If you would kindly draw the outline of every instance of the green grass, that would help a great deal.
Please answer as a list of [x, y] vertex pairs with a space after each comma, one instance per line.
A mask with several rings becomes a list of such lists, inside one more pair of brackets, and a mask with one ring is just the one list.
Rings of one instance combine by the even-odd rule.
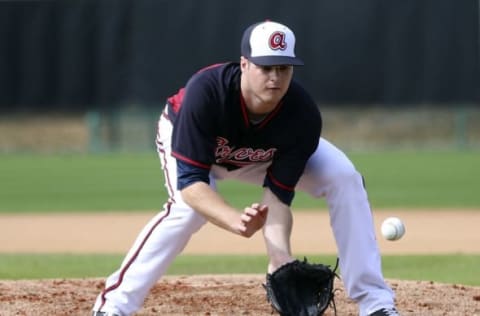
[[366, 153], [352, 155], [352, 160], [356, 163], [357, 167], [365, 176], [370, 199], [375, 206], [386, 207], [480, 207], [480, 196], [477, 189], [480, 185], [480, 152], [471, 152], [396, 152]]
[[[133, 211], [155, 210], [160, 208], [166, 199], [162, 175], [156, 153], [141, 154], [61, 155], [24, 155], [14, 154], [0, 155], [0, 213], [55, 212], [89, 212], [118, 210]], [[370, 200], [374, 208], [384, 207], [404, 209], [426, 207], [436, 209], [460, 207], [480, 209], [480, 196], [477, 191], [480, 186], [480, 152], [471, 151], [457, 152], [392, 152], [353, 153], [349, 154], [359, 170], [365, 177]], [[82, 278], [91, 277], [105, 277], [118, 267], [123, 255], [0, 254], [0, 279]], [[454, 254], [442, 256], [384, 256], [384, 273], [387, 278], [455, 283], [480, 286], [480, 255], [467, 255]], [[266, 256], [200, 256], [180, 255], [169, 269], [167, 274], [265, 273]], [[261, 196], [259, 188], [230, 181], [220, 185], [220, 190], [232, 204], [239, 207], [256, 200]], [[325, 208], [324, 202], [312, 199], [298, 192], [293, 208]], [[311, 260], [331, 264], [335, 262], [333, 257], [308, 256]]]
[[164, 202], [165, 196], [163, 184], [163, 177], [156, 153], [150, 154], [135, 154], [82, 156], [70, 155], [49, 156], [5, 155], [0, 157], [0, 172], [2, 180], [0, 184], [0, 211], [21, 212], [77, 211], [130, 210], [151, 210], [160, 208]]
[[93, 277], [105, 275], [112, 272], [120, 265], [122, 258], [120, 255], [89, 255], [53, 254], [0, 254], [0, 279], [10, 279], [14, 280], [23, 279], [64, 278], [70, 278]]
[[[156, 153], [139, 154], [67, 155], [27, 155], [9, 154], [0, 156], [0, 212], [52, 212], [65, 211], [156, 210], [162, 206], [166, 198], [162, 175]], [[455, 207], [476, 208], [480, 207], [480, 195], [476, 189], [480, 187], [480, 152], [473, 151], [457, 152], [392, 152], [354, 153], [349, 155], [365, 178], [371, 203], [376, 208], [382, 207], [411, 208], [421, 207], [438, 208], [450, 208]], [[257, 200], [260, 196], [259, 188], [230, 181], [220, 185], [220, 190], [234, 206], [239, 206]], [[299, 191], [293, 208], [324, 208], [325, 202], [312, 199]]]
[[405, 280], [420, 280], [433, 281], [445, 283], [466, 284], [471, 285], [480, 286], [480, 255], [473, 255], [454, 254], [450, 255], [435, 255], [395, 256], [384, 256], [384, 277]]
[[[52, 255], [6, 254], [0, 254], [0, 279], [10, 279], [14, 280], [23, 279], [70, 278], [105, 277], [118, 268], [123, 256], [119, 255], [74, 255], [58, 254]], [[389, 279], [418, 280], [431, 281], [442, 283], [448, 283], [480, 286], [480, 255], [467, 255], [456, 254], [452, 255], [408, 256], [383, 256], [383, 269], [385, 277]], [[217, 274], [257, 273], [261, 274], [265, 273], [267, 261], [266, 256], [213, 256], [181, 255], [174, 261], [167, 274], [172, 275]], [[332, 256], [322, 256], [308, 255], [309, 261], [334, 265], [336, 258]]]

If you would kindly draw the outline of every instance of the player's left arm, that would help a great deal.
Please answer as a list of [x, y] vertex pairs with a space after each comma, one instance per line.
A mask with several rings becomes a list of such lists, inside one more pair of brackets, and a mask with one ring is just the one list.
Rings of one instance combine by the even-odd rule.
[[283, 202], [267, 187], [265, 187], [261, 204], [268, 205], [269, 210], [265, 224], [263, 228], [263, 234], [266, 247], [269, 258], [268, 272], [271, 273], [286, 263], [294, 260], [291, 254], [290, 239], [293, 223], [291, 210], [288, 204]]
[[306, 163], [318, 144], [318, 138], [314, 139], [317, 135], [310, 135], [306, 143], [285, 149], [276, 157], [267, 172], [264, 183], [264, 193], [262, 203], [269, 207], [269, 211], [263, 232], [265, 243], [269, 257], [269, 261], [268, 272], [271, 273], [283, 265], [294, 260], [291, 253], [290, 239], [293, 225], [292, 215], [290, 206], [295, 195], [295, 187], [304, 171]]

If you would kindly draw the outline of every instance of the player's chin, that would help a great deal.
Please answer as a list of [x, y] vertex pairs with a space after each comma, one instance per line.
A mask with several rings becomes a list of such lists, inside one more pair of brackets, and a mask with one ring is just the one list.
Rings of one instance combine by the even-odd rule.
[[278, 90], [270, 89], [272, 90], [267, 90], [262, 96], [264, 103], [272, 104], [277, 104], [281, 100], [284, 95], [281, 91], [277, 89]]

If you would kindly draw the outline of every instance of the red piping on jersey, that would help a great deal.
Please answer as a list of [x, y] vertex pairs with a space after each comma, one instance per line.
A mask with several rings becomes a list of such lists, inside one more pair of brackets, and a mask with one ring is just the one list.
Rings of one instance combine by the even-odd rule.
[[272, 182], [273, 183], [277, 186], [284, 190], [293, 192], [294, 191], [294, 187], [287, 186], [280, 182], [274, 177], [273, 176], [270, 170], [267, 172], [268, 176]]
[[[257, 127], [258, 129], [262, 128], [271, 121], [274, 116], [278, 113], [284, 102], [280, 101], [274, 109], [274, 110], [267, 115], [261, 122]], [[248, 111], [245, 100], [244, 99], [242, 94], [240, 92], [240, 101], [242, 113], [245, 125], [248, 129], [250, 126], [250, 122], [248, 116]]]
[[172, 156], [183, 161], [195, 166], [198, 167], [205, 169], [210, 169], [210, 165], [207, 165], [190, 159], [178, 153], [174, 152], [172, 152]]
[[244, 121], [246, 127], [249, 128], [250, 123], [249, 121], [246, 104], [244, 99], [242, 93], [240, 93], [240, 101], [242, 113]]
[[283, 104], [283, 101], [280, 101], [279, 103], [272, 112], [270, 112], [268, 116], [259, 124], [258, 128], [263, 128], [266, 124], [272, 120], [274, 116], [278, 113]]

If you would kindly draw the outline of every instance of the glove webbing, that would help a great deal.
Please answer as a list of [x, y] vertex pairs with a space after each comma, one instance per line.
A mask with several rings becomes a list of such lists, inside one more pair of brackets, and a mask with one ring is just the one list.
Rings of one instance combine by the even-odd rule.
[[[329, 292], [329, 296], [327, 298], [328, 304], [318, 315], [318, 316], [322, 315], [328, 306], [332, 307], [334, 311], [334, 315], [337, 315], [336, 310], [336, 306], [334, 298], [335, 292], [339, 289], [333, 289], [333, 282], [335, 277], [340, 278], [336, 271], [338, 268], [339, 262], [339, 258], [337, 257], [335, 266], [332, 271], [329, 266], [327, 266], [330, 270], [332, 274], [331, 282], [331, 286], [332, 290]], [[267, 299], [271, 304], [274, 310], [271, 312], [280, 311], [281, 308], [276, 300], [276, 296], [272, 293], [272, 289], [267, 286], [266, 284], [262, 284], [267, 293]], [[281, 267], [277, 271], [281, 270], [283, 268], [287, 268], [288, 264], [286, 264]], [[306, 257], [304, 257], [303, 263], [307, 263]], [[267, 281], [271, 276], [271, 274], [267, 274]], [[290, 264], [296, 264], [295, 261]]]

